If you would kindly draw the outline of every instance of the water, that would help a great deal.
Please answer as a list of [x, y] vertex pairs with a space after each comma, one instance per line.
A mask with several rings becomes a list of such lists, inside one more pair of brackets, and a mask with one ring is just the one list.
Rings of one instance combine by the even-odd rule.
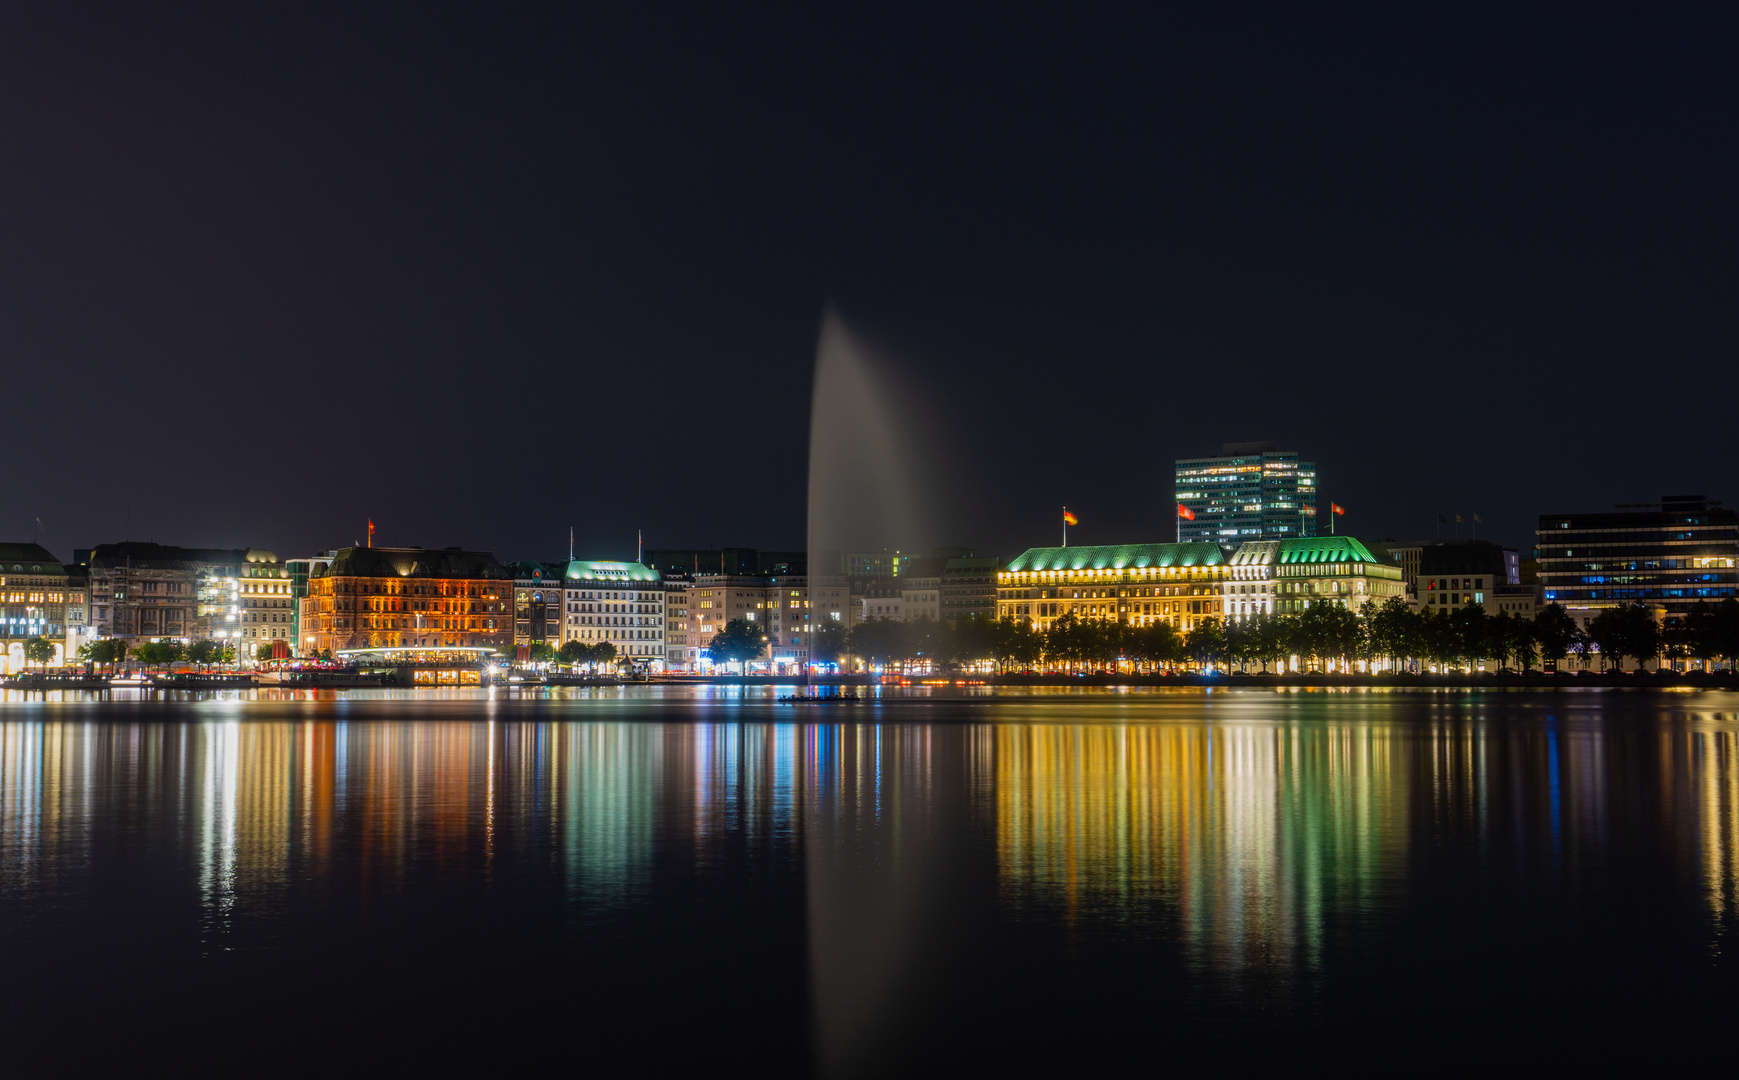
[[152, 702], [31, 701], [0, 705], [0, 1015], [9, 1075], [139, 1069], [232, 1073], [537, 1067], [859, 1075], [951, 1068], [1024, 1074], [1101, 1069], [1333, 1067], [1357, 1071], [1526, 1065], [1671, 1068], [1720, 1046], [1739, 993], [1731, 940], [1739, 918], [1739, 695], [1601, 691], [1530, 693], [1189, 691], [923, 694], [802, 713], [755, 691], [637, 688], [619, 691], [361, 693]]

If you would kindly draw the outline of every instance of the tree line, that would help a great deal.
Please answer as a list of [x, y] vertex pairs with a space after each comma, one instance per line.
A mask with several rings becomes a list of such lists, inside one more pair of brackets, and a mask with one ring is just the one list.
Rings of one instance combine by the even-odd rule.
[[[1042, 629], [1025, 619], [968, 617], [947, 624], [926, 617], [908, 621], [872, 619], [847, 629], [840, 623], [823, 623], [812, 636], [811, 659], [824, 664], [854, 659], [881, 669], [925, 666], [944, 671], [985, 661], [1000, 670], [1101, 670], [1122, 662], [1144, 671], [1195, 667], [1265, 671], [1299, 657], [1306, 669], [1345, 669], [1356, 662], [1391, 661], [1406, 668], [1454, 668], [1492, 661], [1504, 669], [1560, 664], [1572, 655], [1613, 667], [1659, 659], [1732, 664], [1739, 658], [1739, 600], [1699, 605], [1662, 626], [1648, 608], [1634, 604], [1605, 609], [1583, 628], [1558, 604], [1547, 605], [1531, 618], [1504, 612], [1489, 614], [1479, 605], [1416, 612], [1399, 597], [1355, 611], [1330, 604], [1314, 605], [1300, 614], [1255, 615], [1235, 622], [1203, 617], [1186, 634], [1165, 623], [1141, 626], [1106, 620], [1081, 620], [1069, 612]], [[714, 662], [758, 659], [764, 652], [764, 637], [753, 623], [737, 619], [712, 640]]]

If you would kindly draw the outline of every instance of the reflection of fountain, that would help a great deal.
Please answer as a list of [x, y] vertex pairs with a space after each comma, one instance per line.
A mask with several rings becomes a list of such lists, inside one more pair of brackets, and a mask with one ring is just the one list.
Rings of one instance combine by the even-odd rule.
[[[882, 728], [823, 728], [852, 735], [822, 740], [828, 752], [818, 755], [817, 812], [807, 815], [806, 835], [810, 957], [819, 1059], [825, 1073], [833, 1076], [871, 1067], [862, 1055], [883, 1039], [895, 1020], [895, 991], [937, 912], [922, 905], [927, 893], [922, 829], [909, 834], [897, 860], [861, 857], [861, 850], [885, 843], [888, 825], [880, 815]], [[886, 364], [831, 309], [823, 319], [817, 353], [812, 404], [808, 509], [809, 590], [843, 585], [843, 552], [899, 548], [920, 536], [920, 478], [910, 464], [910, 438], [902, 429], [890, 393], [898, 384]]]

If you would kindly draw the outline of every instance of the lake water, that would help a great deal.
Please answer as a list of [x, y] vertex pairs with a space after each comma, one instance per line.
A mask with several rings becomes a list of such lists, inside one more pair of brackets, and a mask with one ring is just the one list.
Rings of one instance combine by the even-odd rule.
[[868, 1075], [943, 1068], [1012, 1074], [1175, 1069], [1673, 1068], [1725, 1049], [1739, 978], [1739, 695], [1711, 692], [1196, 691], [916, 692], [858, 705], [795, 709], [754, 688], [221, 694], [173, 701], [12, 700], [0, 706], [0, 1024], [9, 1075], [130, 1069], [233, 1074], [534, 1068]]

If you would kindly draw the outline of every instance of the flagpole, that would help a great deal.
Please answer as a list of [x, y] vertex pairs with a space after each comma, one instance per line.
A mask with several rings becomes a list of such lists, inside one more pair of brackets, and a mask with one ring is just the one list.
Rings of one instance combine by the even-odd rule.
[[1063, 533], [1062, 546], [1066, 548], [1067, 544], [1067, 529], [1068, 525], [1066, 504], [1063, 508], [1063, 518], [1062, 527]]

